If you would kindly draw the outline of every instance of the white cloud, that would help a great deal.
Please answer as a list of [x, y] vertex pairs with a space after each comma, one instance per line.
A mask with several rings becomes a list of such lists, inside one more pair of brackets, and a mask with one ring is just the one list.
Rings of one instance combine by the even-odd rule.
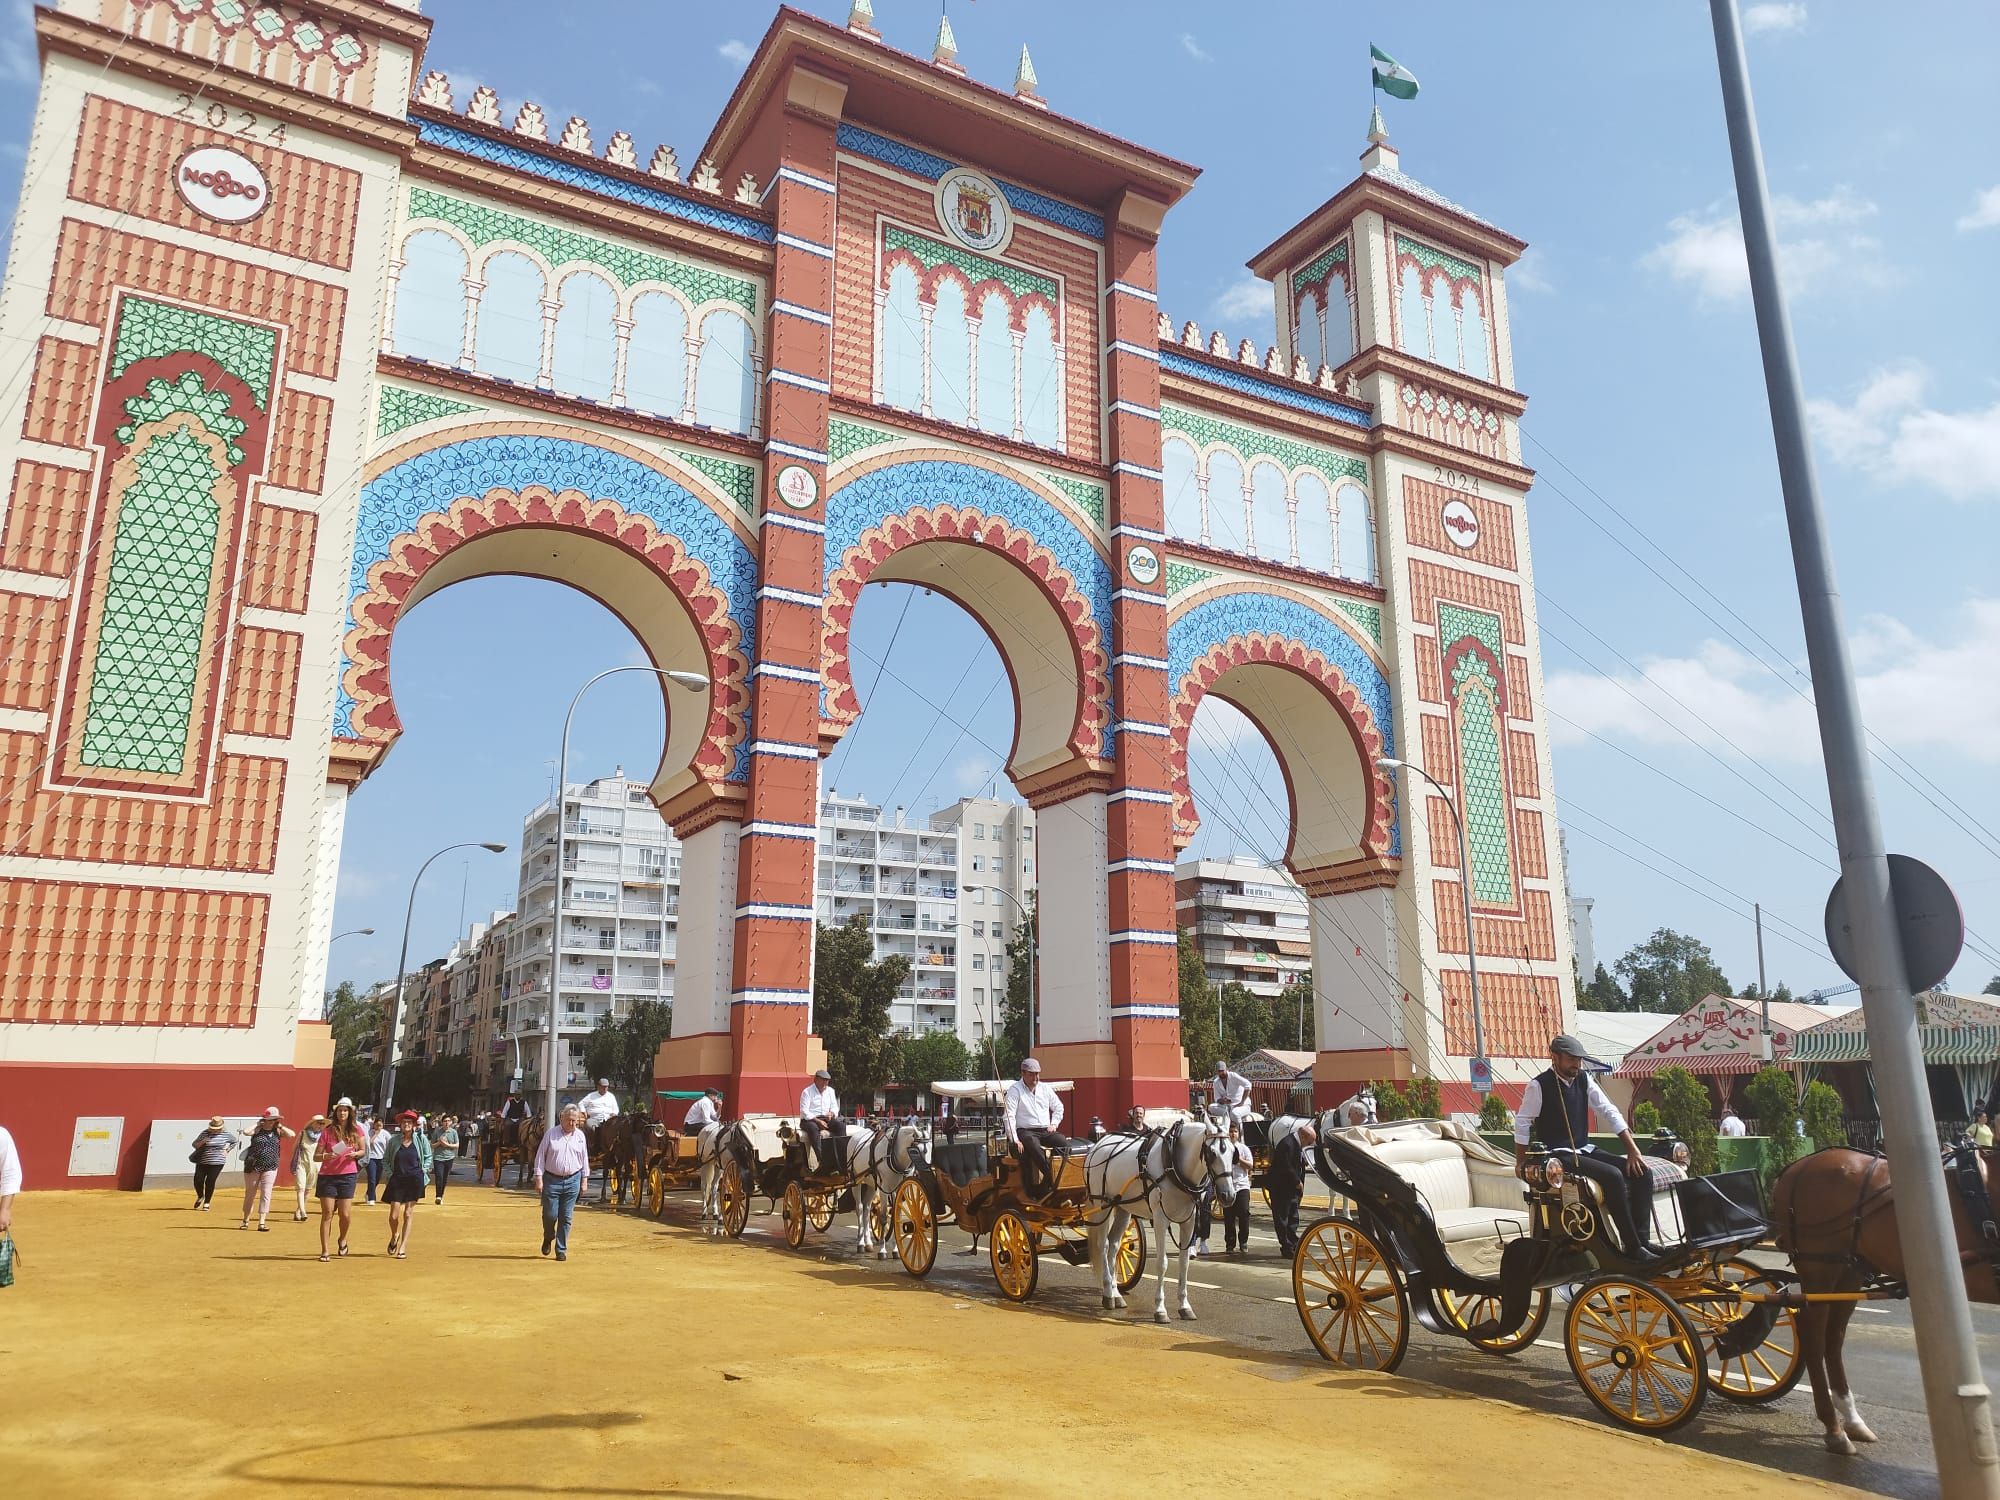
[[636, 93], [646, 96], [661, 96], [664, 92], [663, 85], [653, 77], [641, 76], [634, 79], [631, 85]]
[[717, 50], [720, 57], [726, 61], [740, 67], [746, 65], [753, 55], [752, 50], [744, 41], [732, 39], [721, 44]]
[[1994, 186], [1983, 190], [1976, 195], [1974, 208], [1956, 221], [1956, 228], [1961, 231], [1970, 231], [2000, 226], [2000, 186]]
[[[1848, 286], [1882, 286], [1892, 279], [1882, 260], [1879, 242], [1857, 229], [1879, 213], [1877, 204], [1839, 186], [1822, 198], [1806, 200], [1780, 195], [1773, 199], [1772, 209], [1787, 292], [1800, 296], [1822, 289], [1835, 271]], [[1733, 200], [1675, 217], [1668, 225], [1669, 237], [1640, 259], [1641, 267], [1663, 273], [1673, 281], [1693, 288], [1702, 303], [1734, 301], [1748, 294], [1748, 269], [1739, 220]]]
[[1912, 363], [1877, 371], [1849, 405], [1818, 398], [1807, 403], [1808, 419], [1834, 461], [1860, 469], [1880, 481], [1929, 487], [1955, 500], [2000, 499], [2000, 401], [1980, 409], [1946, 412], [1922, 404], [1930, 379], [1922, 367]]
[[1807, 20], [1807, 5], [1801, 0], [1790, 0], [1790, 3], [1758, 3], [1748, 6], [1743, 13], [1742, 20], [1744, 31], [1748, 34], [1783, 33], [1803, 30]]
[[1190, 33], [1183, 32], [1178, 39], [1184, 52], [1195, 61], [1207, 63], [1213, 60], [1211, 54], [1202, 48], [1197, 39]]
[[[1637, 675], [1560, 671], [1548, 675], [1547, 698], [1552, 711], [1551, 740], [1558, 745], [1582, 744], [1585, 729], [1606, 737], [1659, 745], [1685, 745], [1675, 726], [1705, 745], [1736, 747], [1766, 760], [1806, 765], [1818, 763], [1820, 748], [1813, 708], [1760, 664], [1731, 646], [1709, 640], [1691, 657], [1649, 659]], [[2000, 650], [2000, 599], [1975, 598], [1937, 641], [1928, 640], [1891, 616], [1863, 618], [1852, 638], [1863, 711], [1870, 724], [1892, 734], [1900, 749], [1922, 746], [1943, 750], [1982, 764], [2000, 764], [2000, 694], [1965, 691]], [[1633, 701], [1635, 697], [1663, 715], [1668, 724]]]
[[1524, 252], [1518, 261], [1506, 271], [1506, 285], [1509, 291], [1530, 294], [1541, 294], [1554, 291], [1554, 286], [1546, 271], [1547, 255], [1537, 248], [1530, 248]]
[[1212, 310], [1215, 317], [1225, 321], [1274, 316], [1273, 290], [1270, 283], [1255, 277], [1246, 275], [1224, 288], [1213, 301]]

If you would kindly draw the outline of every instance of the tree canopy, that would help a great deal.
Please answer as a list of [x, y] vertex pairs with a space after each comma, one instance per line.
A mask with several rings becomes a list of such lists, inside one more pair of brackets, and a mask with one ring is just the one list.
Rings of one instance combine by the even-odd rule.
[[655, 1000], [640, 1000], [624, 1018], [611, 1013], [603, 1015], [585, 1040], [582, 1056], [585, 1071], [592, 1082], [601, 1077], [610, 1078], [620, 1101], [628, 1109], [651, 1109], [654, 1102], [653, 1085], [655, 1060], [661, 1043], [671, 1034], [672, 1004]]
[[1680, 1012], [1690, 1009], [1709, 994], [1733, 995], [1733, 988], [1714, 960], [1710, 949], [1697, 939], [1663, 927], [1632, 948], [1614, 965], [1616, 975], [1624, 982], [1628, 1002], [1620, 1010]]
[[854, 1100], [869, 1096], [890, 1078], [898, 1059], [901, 1040], [888, 1029], [891, 1004], [911, 970], [910, 958], [899, 954], [873, 959], [873, 943], [865, 914], [857, 914], [843, 925], [818, 924], [814, 978], [814, 1025], [824, 1043], [838, 1090]]
[[974, 1065], [973, 1055], [953, 1031], [940, 1030], [902, 1038], [896, 1074], [899, 1081], [927, 1092], [935, 1081], [957, 1081], [971, 1077]]

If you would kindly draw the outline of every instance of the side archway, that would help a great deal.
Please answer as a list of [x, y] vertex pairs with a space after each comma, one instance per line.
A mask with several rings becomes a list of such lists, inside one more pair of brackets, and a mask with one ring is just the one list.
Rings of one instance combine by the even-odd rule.
[[652, 454], [534, 432], [479, 427], [423, 439], [378, 458], [362, 495], [334, 727], [335, 750], [366, 773], [402, 732], [392, 693], [390, 664], [395, 626], [406, 611], [449, 584], [498, 573], [547, 578], [586, 592], [624, 621], [655, 666], [703, 671], [711, 681], [694, 711], [669, 712], [667, 740], [651, 791], [663, 803], [701, 782], [726, 783], [747, 778], [747, 667], [754, 653], [753, 557], [740, 531]]
[[1331, 617], [1286, 591], [1231, 592], [1192, 600], [1169, 616], [1168, 637], [1171, 702], [1169, 742], [1177, 843], [1186, 844], [1200, 825], [1187, 769], [1189, 739], [1198, 705], [1211, 692], [1247, 715], [1270, 743], [1286, 783], [1291, 815], [1286, 861], [1299, 879], [1331, 871], [1387, 871], [1400, 856], [1400, 832], [1394, 818], [1394, 788], [1375, 759], [1396, 753], [1387, 679], [1369, 653]]
[[853, 683], [848, 634], [860, 592], [870, 582], [908, 582], [939, 592], [964, 608], [993, 640], [1013, 683], [1017, 730], [1006, 768], [1018, 785], [1082, 758], [1101, 761], [1110, 754], [1109, 627], [1110, 570], [1101, 552], [1059, 505], [1011, 476], [957, 459], [926, 458], [905, 453], [888, 456], [845, 479], [829, 498], [823, 626], [822, 739], [835, 741], [858, 720], [862, 707]]

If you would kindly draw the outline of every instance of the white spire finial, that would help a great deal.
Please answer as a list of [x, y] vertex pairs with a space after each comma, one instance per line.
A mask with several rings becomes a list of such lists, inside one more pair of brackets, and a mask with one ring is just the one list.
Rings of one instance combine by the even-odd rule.
[[871, 36], [877, 35], [872, 0], [852, 0], [847, 21], [848, 29], [865, 33]]
[[941, 15], [932, 59], [935, 64], [957, 71], [962, 71], [957, 62], [957, 46], [948, 15]]
[[1368, 135], [1368, 145], [1360, 159], [1363, 172], [1380, 171], [1399, 172], [1399, 153], [1389, 142], [1385, 124], [1378, 106], [1372, 109]]
[[1378, 105], [1372, 108], [1367, 140], [1372, 144], [1386, 144], [1388, 140], [1388, 133]]
[[1034, 68], [1028, 47], [1024, 43], [1020, 53], [1014, 85], [1014, 95], [1026, 102], [1039, 105], [1043, 103], [1038, 86], [1039, 81]]

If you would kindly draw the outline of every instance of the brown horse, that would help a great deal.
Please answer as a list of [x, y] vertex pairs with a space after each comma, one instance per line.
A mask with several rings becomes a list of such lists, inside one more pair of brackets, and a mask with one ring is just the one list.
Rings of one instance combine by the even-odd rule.
[[[1773, 1186], [1773, 1203], [1777, 1246], [1791, 1257], [1805, 1293], [1852, 1293], [1873, 1281], [1903, 1283], [1907, 1279], [1886, 1158], [1839, 1146], [1820, 1151], [1786, 1167]], [[1862, 1418], [1844, 1367], [1844, 1341], [1856, 1304], [1852, 1299], [1809, 1303], [1799, 1314], [1801, 1344], [1826, 1445], [1833, 1453], [1852, 1455], [1857, 1442], [1875, 1442], [1875, 1435]], [[1977, 1302], [2000, 1303], [2000, 1287], [1954, 1182], [1947, 1190], [1968, 1297]], [[1982, 1183], [1990, 1184], [1987, 1153], [1981, 1151], [1978, 1164]]]

